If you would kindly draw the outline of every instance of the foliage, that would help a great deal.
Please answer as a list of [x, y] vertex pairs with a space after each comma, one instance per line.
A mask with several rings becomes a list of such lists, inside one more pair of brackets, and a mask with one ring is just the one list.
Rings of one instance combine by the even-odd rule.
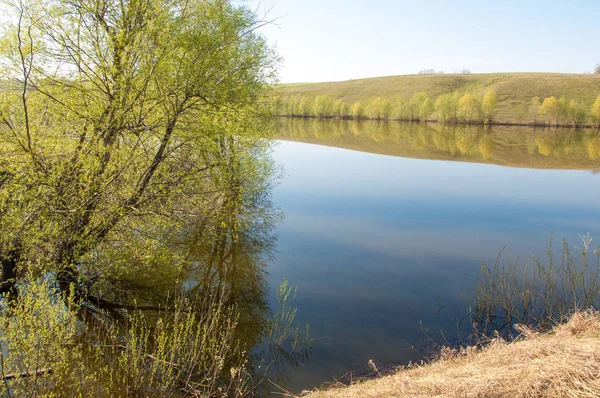
[[[180, 10], [178, 3], [102, 1], [97, 4], [76, 1], [53, 7], [51, 3], [17, 4], [11, 8], [17, 15], [18, 24], [12, 27], [3, 56], [7, 74], [19, 79], [21, 91], [3, 92], [3, 102], [9, 104], [2, 113], [0, 166], [10, 178], [3, 184], [0, 196], [4, 290], [9, 289], [18, 270], [34, 266], [37, 270], [55, 273], [64, 288], [76, 282], [76, 293], [83, 297], [87, 295], [80, 271], [84, 265], [105, 263], [97, 258], [108, 252], [129, 228], [140, 228], [145, 217], [154, 226], [173, 221], [179, 213], [182, 221], [199, 209], [190, 209], [209, 197], [202, 194], [216, 188], [194, 177], [202, 174], [215, 176], [211, 181], [216, 186], [228, 170], [221, 158], [227, 146], [237, 145], [242, 152], [259, 141], [268, 123], [262, 116], [268, 108], [265, 89], [272, 76], [273, 58], [263, 39], [253, 32], [261, 22], [249, 11], [224, 1], [192, 2]], [[26, 30], [33, 38], [25, 43], [21, 38]], [[107, 269], [95, 269], [101, 277]], [[188, 203], [186, 216], [182, 200]]]
[[[369, 102], [368, 106], [364, 108], [361, 118], [380, 120], [388, 120], [395, 119], [403, 121], [412, 121], [427, 120], [435, 111], [439, 122], [453, 124], [459, 123], [476, 124], [493, 123], [498, 110], [498, 100], [495, 90], [491, 89], [486, 92], [484, 98], [470, 91], [461, 94], [458, 90], [451, 93], [444, 93], [437, 97], [435, 106], [426, 92], [414, 92], [410, 100], [400, 96], [391, 101], [383, 97], [377, 97]], [[564, 95], [559, 100], [552, 96], [545, 99], [545, 105], [540, 103], [540, 98], [536, 96], [531, 101], [527, 109], [522, 111], [520, 123], [531, 122], [538, 125], [538, 115], [547, 124], [570, 126], [577, 128], [585, 126], [588, 120], [595, 124], [600, 118], [593, 115], [596, 104], [589, 108], [589, 102], [581, 100], [569, 99]], [[318, 95], [315, 99], [315, 105], [320, 110], [313, 115], [320, 118], [329, 117], [343, 118], [351, 115], [351, 110], [345, 109], [346, 104], [340, 97], [335, 100], [326, 95]], [[310, 112], [305, 111], [287, 114], [306, 117]], [[292, 101], [294, 97], [287, 97], [282, 103]], [[288, 109], [290, 106], [280, 106], [279, 109]]]
[[488, 124], [492, 122], [496, 112], [497, 108], [497, 96], [495, 90], [489, 89], [483, 97], [482, 108], [484, 119], [484, 121], [488, 123]]
[[438, 115], [438, 119], [443, 123], [452, 123], [456, 122], [456, 118], [458, 106], [456, 102], [453, 94], [447, 93], [449, 94], [444, 94], [438, 97], [435, 104], [435, 108]]
[[309, 103], [308, 97], [306, 96], [302, 96], [298, 104], [297, 109], [297, 115], [299, 115], [305, 118], [309, 116], [311, 113], [311, 109]]
[[475, 99], [472, 94], [467, 93], [460, 98], [459, 103], [460, 114], [463, 120], [469, 121], [473, 120], [474, 115], [476, 111], [476, 107], [477, 105]]
[[570, 100], [568, 105], [567, 112], [567, 121], [574, 127], [578, 127], [584, 124], [589, 118], [589, 114], [587, 106], [581, 103], [574, 100]]
[[419, 119], [422, 121], [427, 121], [427, 119], [431, 116], [434, 111], [434, 106], [432, 102], [429, 98], [426, 98], [419, 110]]
[[[69, 320], [74, 305], [82, 323], [105, 321], [122, 328], [128, 322], [136, 328], [95, 336], [62, 333], [64, 344], [80, 341], [83, 355], [97, 366], [115, 370], [106, 381], [148, 390], [148, 396], [179, 383], [180, 370], [186, 371], [187, 382], [200, 382], [211, 391], [221, 377], [240, 364], [227, 360], [226, 350], [238, 355], [240, 346], [249, 347], [261, 338], [265, 328], [264, 261], [272, 241], [267, 230], [272, 224], [268, 191], [272, 167], [266, 156], [271, 125], [272, 86], [277, 59], [255, 29], [265, 23], [246, 7], [230, 1], [115, 1], [111, 0], [59, 2], [43, 1], [29, 3], [19, 2], [4, 4], [11, 12], [0, 52], [3, 77], [12, 79], [15, 88], [0, 92], [0, 259], [2, 267], [1, 291], [15, 302], [24, 322], [12, 317], [10, 323], [28, 331], [31, 306], [38, 305], [22, 285], [43, 276], [57, 282], [50, 289], [52, 296], [64, 299], [44, 302], [50, 313]], [[98, 344], [108, 338], [120, 340], [112, 355], [95, 354]], [[294, 114], [302, 101], [295, 98], [278, 106]], [[145, 355], [181, 361], [170, 367]], [[59, 378], [70, 374], [48, 357]], [[48, 343], [58, 354], [66, 349]], [[242, 322], [244, 331], [239, 333], [235, 323]], [[101, 358], [116, 358], [108, 366]], [[237, 303], [244, 306], [237, 315]]]
[[391, 112], [391, 104], [386, 99], [382, 98], [375, 98], [371, 103], [368, 108], [368, 114], [370, 118], [378, 120], [386, 120], [390, 118]]
[[[1, 342], [3, 376], [20, 375], [5, 382], [0, 388], [4, 394], [24, 395], [89, 396], [176, 396], [181, 392], [194, 396], [208, 396], [226, 394], [241, 396], [251, 387], [246, 357], [236, 338], [237, 318], [235, 309], [224, 305], [224, 297], [218, 292], [205, 297], [200, 304], [181, 298], [170, 301], [174, 308], [147, 316], [137, 309], [128, 314], [127, 328], [122, 328], [105, 320], [93, 319], [84, 313], [84, 325], [77, 321], [81, 308], [70, 294], [66, 306], [58, 290], [52, 288], [47, 281], [29, 281], [21, 291], [16, 305], [8, 307], [5, 299], [0, 317], [0, 325], [4, 333]], [[193, 310], [200, 307], [205, 310], [199, 313]]]
[[590, 113], [590, 118], [593, 123], [600, 127], [600, 94], [596, 99], [592, 106]]
[[393, 105], [393, 111], [392, 115], [396, 118], [400, 120], [410, 120], [410, 111], [408, 101], [403, 97], [398, 97], [395, 101]]
[[287, 114], [288, 115], [292, 116], [297, 114], [299, 101], [297, 97], [298, 96], [292, 96], [287, 98], [282, 101], [284, 105], [282, 106]]
[[314, 112], [317, 117], [322, 118], [332, 115], [333, 107], [333, 101], [330, 97], [321, 95], [316, 97], [313, 108]]
[[333, 103], [332, 108], [332, 115], [335, 116], [342, 118], [346, 115], [346, 109], [345, 103], [341, 100], [340, 99], [336, 99]]
[[554, 96], [552, 96], [544, 99], [543, 103], [539, 110], [539, 114], [543, 117], [546, 122], [549, 123], [553, 121], [557, 123], [560, 113], [559, 105], [558, 102]]
[[[150, 313], [134, 307], [126, 315], [126, 323], [115, 323], [108, 317], [91, 316], [69, 293], [66, 297], [47, 280], [29, 280], [19, 287], [19, 296], [17, 300], [0, 299], [0, 368], [4, 381], [0, 386], [0, 392], [5, 395], [28, 396], [48, 395], [61, 396], [128, 396], [247, 396], [256, 387], [252, 378], [265, 375], [253, 375], [247, 348], [238, 340], [241, 314], [238, 307], [228, 305], [225, 289], [206, 293], [201, 299], [198, 295], [192, 300], [182, 297], [169, 299], [162, 308]], [[296, 292], [285, 280], [278, 289], [276, 311], [266, 325], [265, 336], [271, 356], [262, 363], [282, 370], [286, 365], [297, 366], [308, 359], [313, 342], [309, 335], [308, 327], [301, 329], [295, 323], [296, 308], [292, 305]]]
[[[73, 394], [82, 388], [74, 374], [82, 373], [83, 350], [77, 339], [77, 326], [76, 305], [72, 294], [68, 294], [66, 304], [75, 310], [69, 311], [59, 292], [54, 289], [50, 290], [47, 282], [22, 285], [19, 300], [5, 296], [0, 302], [0, 364], [3, 380], [0, 386], [0, 392], [4, 395], [36, 396], [41, 393], [50, 392], [60, 395], [61, 391], [73, 389]], [[72, 358], [72, 362], [63, 361], [66, 358]]]
[[364, 116], [364, 111], [363, 107], [360, 103], [356, 102], [358, 103], [353, 104], [350, 112], [353, 119], [361, 120]]
[[409, 103], [410, 115], [411, 120], [419, 120], [419, 116], [420, 110], [423, 104], [430, 97], [424, 92], [417, 92], [413, 94], [413, 95]]

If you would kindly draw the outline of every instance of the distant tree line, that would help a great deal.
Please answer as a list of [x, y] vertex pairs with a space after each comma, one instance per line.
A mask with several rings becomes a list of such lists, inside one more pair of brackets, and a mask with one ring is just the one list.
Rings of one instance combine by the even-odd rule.
[[309, 117], [326, 118], [387, 120], [420, 121], [428, 121], [436, 113], [439, 121], [450, 124], [461, 123], [484, 123], [491, 122], [497, 105], [496, 95], [494, 91], [490, 90], [480, 99], [476, 94], [468, 93], [461, 96], [458, 92], [440, 95], [434, 103], [426, 92], [417, 92], [409, 99], [400, 96], [392, 102], [382, 97], [375, 98], [365, 105], [359, 102], [347, 104], [340, 99], [335, 99], [326, 95], [319, 95], [311, 102], [307, 96], [291, 96], [281, 98], [278, 102], [278, 114], [283, 116], [308, 118]]
[[529, 110], [531, 122], [536, 125], [580, 127], [589, 123], [600, 128], [600, 94], [591, 106], [580, 101], [573, 100], [569, 100], [563, 96], [558, 99], [554, 96], [546, 97], [542, 102], [538, 96], [533, 98]]
[[[494, 123], [498, 105], [498, 99], [495, 91], [491, 89], [483, 94], [472, 92], [461, 93], [457, 91], [440, 95], [434, 100], [425, 92], [415, 92], [411, 98], [399, 97], [392, 101], [381, 97], [374, 98], [367, 105], [360, 102], [348, 104], [339, 99], [324, 95], [319, 95], [311, 101], [307, 96], [288, 96], [279, 99], [277, 109], [279, 115], [291, 117], [304, 117], [352, 119], [391, 120], [411, 121], [420, 122], [435, 121], [446, 124], [490, 124]], [[579, 127], [590, 124], [600, 128], [600, 95], [592, 105], [584, 102], [551, 96], [541, 101], [539, 97], [533, 98], [529, 107], [527, 124], [543, 126], [562, 126]]]

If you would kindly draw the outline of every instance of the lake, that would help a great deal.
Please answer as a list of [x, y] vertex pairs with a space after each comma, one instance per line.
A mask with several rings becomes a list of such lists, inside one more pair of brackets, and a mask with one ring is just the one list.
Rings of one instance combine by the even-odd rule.
[[545, 259], [553, 233], [556, 253], [560, 251], [564, 237], [571, 247], [582, 246], [579, 233], [600, 237], [600, 176], [593, 170], [600, 170], [600, 141], [598, 133], [501, 127], [485, 130], [480, 127], [447, 127], [418, 124], [281, 119], [278, 128], [278, 139], [273, 156], [284, 172], [273, 194], [275, 203], [286, 217], [276, 230], [277, 242], [274, 259], [267, 268], [270, 293], [285, 279], [299, 288], [296, 300], [298, 322], [310, 324], [312, 338], [318, 339], [307, 364], [287, 373], [286, 388], [295, 391], [309, 389], [353, 370], [365, 370], [370, 359], [376, 364], [404, 364], [421, 358], [429, 335], [439, 340], [441, 331], [449, 340], [457, 336], [457, 320], [464, 318], [466, 305], [472, 302], [482, 264], [492, 266], [502, 249], [501, 261], [507, 262], [512, 258], [527, 263], [533, 254]]

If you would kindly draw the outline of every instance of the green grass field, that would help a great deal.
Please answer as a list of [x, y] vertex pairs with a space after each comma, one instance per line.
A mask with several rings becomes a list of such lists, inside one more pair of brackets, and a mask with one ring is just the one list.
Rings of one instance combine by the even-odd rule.
[[498, 95], [498, 111], [495, 119], [499, 122], [510, 122], [517, 123], [529, 121], [529, 108], [533, 97], [538, 97], [542, 100], [546, 97], [553, 96], [582, 101], [590, 105], [600, 93], [600, 75], [541, 73], [497, 73], [493, 74], [455, 74], [433, 75], [410, 75], [370, 78], [339, 82], [323, 83], [281, 85], [283, 96], [306, 95], [311, 102], [319, 95], [326, 95], [341, 99], [348, 104], [359, 102], [366, 105], [379, 96], [392, 101], [399, 97], [410, 99], [415, 92], [427, 92], [434, 101], [441, 94], [457, 91], [478, 93], [482, 95], [492, 87]]

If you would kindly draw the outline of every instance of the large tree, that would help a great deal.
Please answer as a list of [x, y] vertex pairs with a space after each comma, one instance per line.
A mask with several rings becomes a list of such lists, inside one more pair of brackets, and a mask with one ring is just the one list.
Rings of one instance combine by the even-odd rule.
[[241, 184], [240, 179], [230, 178], [233, 167], [263, 141], [265, 90], [273, 77], [275, 59], [256, 29], [263, 23], [255, 14], [231, 1], [221, 0], [75, 0], [63, 2], [40, 0], [28, 2], [10, 1], [2, 5], [9, 18], [1, 44], [3, 88], [0, 109], [0, 258], [2, 265], [2, 292], [13, 291], [16, 281], [26, 272], [53, 272], [62, 289], [73, 286], [79, 297], [97, 305], [112, 305], [88, 294], [90, 285], [102, 279], [112, 264], [104, 258], [120, 246], [130, 244], [124, 238], [136, 237], [142, 249], [152, 252], [152, 241], [169, 228], [159, 228], [167, 222], [184, 224], [198, 218], [204, 205], [224, 203], [232, 185]]

